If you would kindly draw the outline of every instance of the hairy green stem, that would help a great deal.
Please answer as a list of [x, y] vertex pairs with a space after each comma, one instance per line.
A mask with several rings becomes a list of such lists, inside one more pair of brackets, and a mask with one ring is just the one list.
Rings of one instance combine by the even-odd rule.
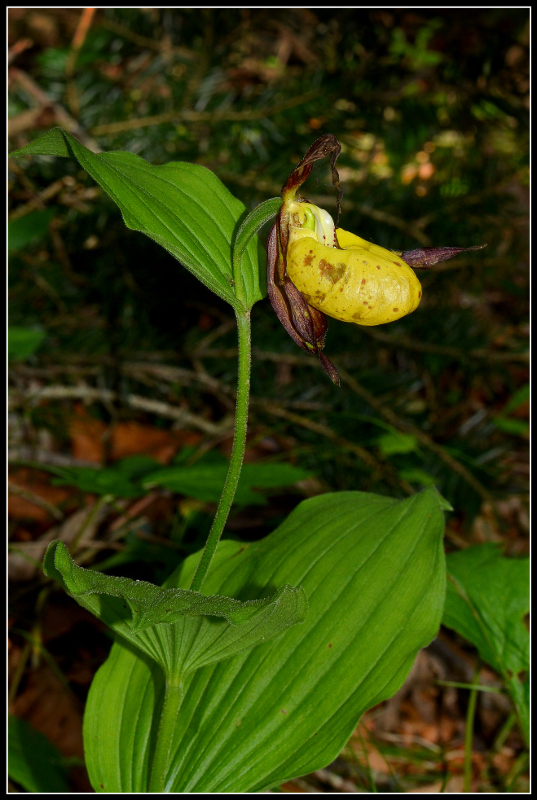
[[[208, 571], [229, 514], [240, 476], [245, 451], [249, 398], [251, 355], [250, 312], [237, 311], [238, 339], [238, 382], [234, 440], [228, 473], [217, 511], [199, 563], [191, 585], [191, 590], [200, 591]], [[170, 776], [170, 760], [172, 753], [173, 739], [182, 700], [181, 676], [172, 678], [167, 673], [164, 701], [161, 714], [149, 785], [149, 793], [162, 793], [167, 791], [166, 783]]]
[[172, 682], [166, 675], [165, 696], [160, 719], [158, 732], [151, 772], [148, 791], [152, 793], [166, 793], [166, 781], [169, 775], [170, 759], [173, 741], [173, 736], [182, 699], [182, 686], [179, 678]]
[[199, 563], [190, 588], [193, 591], [200, 591], [227, 520], [235, 494], [239, 479], [245, 451], [250, 383], [251, 353], [251, 340], [250, 311], [237, 311], [236, 314], [238, 330], [238, 381], [234, 437], [232, 453], [227, 477], [217, 511]]

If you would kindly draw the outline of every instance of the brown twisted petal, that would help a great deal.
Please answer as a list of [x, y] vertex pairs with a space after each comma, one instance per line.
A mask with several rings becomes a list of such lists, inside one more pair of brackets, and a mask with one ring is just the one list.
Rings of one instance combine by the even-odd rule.
[[286, 201], [289, 195], [294, 197], [298, 188], [303, 184], [311, 172], [315, 162], [325, 157], [330, 154], [330, 161], [332, 176], [332, 181], [337, 191], [337, 197], [336, 206], [337, 210], [336, 221], [339, 220], [340, 208], [342, 196], [339, 179], [339, 175], [335, 167], [336, 161], [341, 151], [341, 145], [333, 134], [325, 134], [315, 141], [308, 150], [303, 158], [289, 176], [286, 182], [282, 188], [282, 196]]
[[337, 190], [337, 212], [338, 218], [342, 194], [335, 164], [342, 147], [333, 134], [324, 134], [309, 149], [296, 168], [292, 171], [282, 189], [283, 204], [276, 222], [271, 230], [267, 244], [267, 286], [270, 302], [280, 321], [295, 343], [308, 353], [317, 355], [321, 364], [332, 381], [339, 386], [339, 377], [335, 366], [322, 352], [327, 326], [326, 316], [320, 311], [310, 306], [287, 274], [286, 258], [289, 241], [290, 205], [297, 197], [297, 191], [310, 174], [315, 162], [330, 154], [332, 181]]
[[400, 255], [406, 264], [416, 269], [425, 269], [430, 267], [437, 263], [447, 260], [461, 253], [471, 251], [482, 249], [488, 245], [482, 245], [465, 248], [459, 247], [435, 247], [421, 248], [409, 251], [403, 251]]
[[321, 364], [334, 384], [340, 385], [339, 376], [335, 367], [332, 363], [322, 352], [327, 326], [326, 318], [323, 313], [309, 306], [302, 295], [285, 272], [284, 258], [278, 245], [279, 222], [276, 222], [270, 232], [267, 244], [267, 286], [270, 302], [275, 312], [285, 329], [291, 337], [303, 350], [312, 355], [317, 355]]

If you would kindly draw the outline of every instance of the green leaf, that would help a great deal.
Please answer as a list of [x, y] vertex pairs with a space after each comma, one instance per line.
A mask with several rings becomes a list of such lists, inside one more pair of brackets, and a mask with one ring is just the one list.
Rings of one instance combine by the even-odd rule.
[[440, 493], [435, 487], [437, 494], [437, 498], [441, 509], [447, 511], [453, 512], [454, 509], [450, 502], [442, 495]]
[[50, 467], [46, 470], [58, 476], [50, 482], [56, 486], [74, 486], [82, 491], [100, 495], [112, 495], [116, 497], [131, 498], [138, 497], [144, 494], [144, 490], [133, 482], [128, 474], [126, 474], [120, 469], [112, 467], [107, 468], [77, 467]]
[[33, 328], [30, 327], [8, 326], [8, 360], [24, 360], [32, 355], [38, 348], [47, 335], [45, 331], [37, 327]]
[[[157, 485], [188, 496], [208, 502], [219, 502], [229, 465], [223, 459], [221, 463], [206, 463], [202, 461], [190, 466], [173, 465], [150, 473], [144, 477], [142, 484], [145, 489]], [[235, 505], [261, 505], [267, 503], [262, 494], [252, 490], [252, 487], [261, 488], [270, 488], [288, 486], [306, 478], [312, 474], [289, 464], [280, 463], [245, 463], [243, 467], [234, 500]]]
[[405, 469], [401, 469], [398, 473], [401, 478], [409, 482], [424, 486], [432, 486], [435, 482], [435, 478], [420, 468], [409, 468]]
[[48, 227], [50, 222], [54, 217], [57, 209], [53, 207], [42, 210], [38, 210], [31, 212], [20, 218], [8, 222], [8, 252], [15, 252], [23, 249], [31, 243], [38, 241], [44, 237], [48, 232]]
[[100, 495], [111, 495], [115, 497], [133, 498], [141, 496], [145, 491], [139, 483], [140, 479], [149, 472], [154, 472], [159, 462], [152, 458], [144, 455], [137, 455], [119, 461], [110, 467], [59, 467], [54, 465], [36, 464], [30, 464], [55, 476], [50, 483], [56, 486], [73, 486], [84, 492]]
[[147, 455], [139, 454], [121, 459], [114, 464], [114, 470], [125, 476], [134, 480], [139, 479], [154, 469], [160, 463], [155, 459]]
[[502, 410], [502, 415], [505, 415], [517, 409], [522, 406], [530, 400], [530, 389], [529, 384], [526, 384], [516, 391]]
[[477, 649], [482, 659], [495, 669], [504, 679], [517, 709], [526, 737], [529, 732], [529, 705], [526, 705], [524, 682], [518, 676], [529, 668], [529, 635], [522, 618], [529, 610], [529, 558], [504, 558], [494, 543], [484, 543], [447, 556], [448, 584], [443, 623], [469, 640]]
[[259, 270], [256, 239], [251, 240], [241, 264], [244, 292], [244, 303], [239, 300], [234, 286], [232, 268], [232, 241], [239, 222], [246, 212], [243, 204], [235, 198], [211, 171], [199, 165], [182, 162], [173, 162], [159, 166], [151, 165], [139, 156], [127, 152], [93, 153], [62, 129], [55, 128], [28, 145], [10, 154], [10, 158], [26, 155], [51, 155], [76, 158], [80, 164], [120, 207], [126, 227], [144, 233], [166, 249], [210, 289], [238, 310], [248, 309], [262, 297], [259, 287]]
[[388, 455], [413, 452], [419, 449], [417, 441], [414, 436], [393, 430], [379, 436], [376, 442], [383, 454]]
[[[239, 270], [244, 274], [248, 275], [250, 273], [243, 273], [242, 268], [242, 260], [252, 239], [264, 224], [275, 217], [282, 205], [282, 197], [268, 199], [262, 203], [251, 212], [242, 223], [237, 233], [233, 249], [233, 253], [234, 275]], [[245, 287], [246, 294], [248, 294], [246, 285]]]
[[493, 422], [498, 429], [508, 434], [525, 437], [529, 436], [529, 424], [525, 421], [521, 419], [514, 419], [507, 415], [529, 403], [530, 397], [530, 388], [528, 383], [517, 390], [513, 395], [503, 409], [501, 413], [493, 417]]
[[10, 714], [8, 718], [8, 772], [10, 779], [22, 786], [27, 792], [36, 793], [69, 793], [70, 789], [66, 777], [66, 771], [62, 764], [62, 756], [55, 746], [42, 734], [36, 730], [24, 720]]
[[[248, 601], [283, 582], [304, 586], [310, 608], [304, 623], [286, 631], [280, 638], [237, 656], [191, 673], [184, 682], [182, 703], [171, 742], [168, 772], [163, 776], [167, 792], [256, 792], [327, 765], [337, 756], [364, 711], [394, 693], [402, 684], [418, 651], [436, 635], [442, 612], [445, 588], [445, 564], [442, 543], [443, 517], [434, 488], [402, 501], [356, 492], [321, 495], [301, 503], [281, 526], [261, 542], [251, 546], [229, 541], [221, 542], [203, 589]], [[88, 769], [94, 788], [106, 792], [147, 792], [164, 692], [164, 678], [158, 667], [118, 642], [92, 684], [83, 725]], [[200, 554], [188, 559], [166, 585], [189, 586]]]
[[[307, 608], [307, 602], [303, 590], [286, 585], [282, 586], [269, 596], [244, 602], [228, 597], [214, 596], [207, 597], [197, 592], [176, 588], [162, 588], [146, 582], [106, 575], [77, 566], [63, 543], [58, 540], [49, 545], [45, 554], [44, 567], [45, 574], [57, 580], [69, 595], [144, 653], [156, 659], [171, 677], [180, 678], [192, 670], [242, 651], [282, 633], [286, 628], [304, 620]], [[223, 617], [227, 623], [217, 623], [209, 619], [204, 626], [183, 617]], [[174, 631], [154, 631], [156, 626], [169, 628], [175, 624]], [[181, 651], [176, 651], [174, 637]], [[140, 635], [145, 631], [149, 632], [147, 636]]]
[[[39, 464], [39, 468], [53, 474], [52, 484], [56, 486], [74, 486], [81, 491], [99, 495], [111, 495], [115, 497], [132, 498], [140, 496], [151, 487], [158, 486], [207, 502], [219, 501], [229, 466], [229, 462], [218, 454], [208, 454], [196, 464], [189, 466], [179, 464], [157, 468], [158, 462], [146, 456], [138, 456], [122, 460], [110, 467], [63, 467]], [[311, 476], [309, 472], [289, 464], [273, 463], [248, 463], [244, 465], [234, 501], [238, 505], [262, 505], [266, 503], [265, 497], [253, 489], [264, 489], [290, 486]]]
[[498, 415], [492, 418], [496, 427], [505, 433], [512, 435], [524, 436], [524, 437], [529, 435], [529, 424], [523, 420], [515, 419], [501, 415]]

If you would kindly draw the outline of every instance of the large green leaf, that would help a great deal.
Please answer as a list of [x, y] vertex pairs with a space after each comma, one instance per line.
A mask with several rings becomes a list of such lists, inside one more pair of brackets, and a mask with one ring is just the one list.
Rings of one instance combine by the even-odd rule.
[[529, 612], [529, 558], [504, 558], [495, 543], [484, 543], [447, 556], [448, 584], [445, 609], [442, 622], [463, 636], [475, 645], [482, 659], [494, 668], [503, 678], [514, 702], [525, 736], [529, 738], [529, 677], [525, 674], [529, 667], [529, 633], [523, 622], [523, 616]]
[[[404, 680], [418, 651], [435, 637], [441, 618], [445, 588], [445, 564], [442, 544], [443, 518], [436, 490], [430, 489], [403, 501], [357, 492], [326, 494], [303, 502], [276, 531], [256, 545], [227, 541], [221, 543], [203, 590], [249, 601], [284, 583], [304, 586], [310, 607], [305, 622], [286, 631], [281, 637], [240, 655], [190, 673], [183, 686], [183, 699], [171, 745], [169, 768], [164, 780], [167, 792], [238, 792], [259, 791], [328, 764], [341, 751], [363, 711], [395, 693]], [[97, 792], [147, 792], [164, 691], [164, 677], [159, 667], [118, 642], [91, 685], [84, 725], [87, 766]], [[188, 586], [200, 554], [189, 558], [167, 585]]]
[[50, 155], [76, 158], [82, 166], [120, 207], [126, 227], [144, 233], [162, 246], [190, 270], [210, 289], [238, 310], [247, 310], [262, 297], [259, 285], [259, 271], [256, 236], [250, 239], [242, 257], [241, 272], [242, 287], [234, 287], [232, 264], [232, 244], [234, 235], [245, 215], [245, 206], [227, 190], [212, 171], [198, 165], [182, 162], [173, 162], [163, 165], [151, 165], [139, 156], [127, 152], [93, 153], [60, 128], [55, 128], [28, 145], [10, 154], [10, 158], [26, 155]]

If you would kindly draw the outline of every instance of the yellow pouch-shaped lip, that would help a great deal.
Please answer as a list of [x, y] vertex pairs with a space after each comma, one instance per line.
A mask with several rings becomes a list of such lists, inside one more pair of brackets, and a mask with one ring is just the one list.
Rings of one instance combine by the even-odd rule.
[[337, 227], [336, 232], [338, 241], [341, 248], [345, 249], [351, 247], [361, 247], [368, 250], [371, 246], [371, 243], [352, 233]]
[[388, 250], [376, 244], [369, 242], [354, 234], [339, 228], [336, 231], [338, 241], [341, 248], [346, 249], [363, 249], [367, 250], [372, 254], [377, 255], [381, 257], [390, 259], [395, 258], [398, 262], [402, 260], [395, 257], [395, 254]]
[[302, 293], [309, 305], [336, 319], [361, 325], [371, 326], [392, 322], [414, 311], [419, 304], [421, 297], [421, 285], [412, 269], [399, 257], [384, 248], [370, 243], [351, 233], [337, 229], [337, 236], [341, 249], [324, 246], [309, 236], [291, 241], [287, 253], [287, 273], [297, 288]]

